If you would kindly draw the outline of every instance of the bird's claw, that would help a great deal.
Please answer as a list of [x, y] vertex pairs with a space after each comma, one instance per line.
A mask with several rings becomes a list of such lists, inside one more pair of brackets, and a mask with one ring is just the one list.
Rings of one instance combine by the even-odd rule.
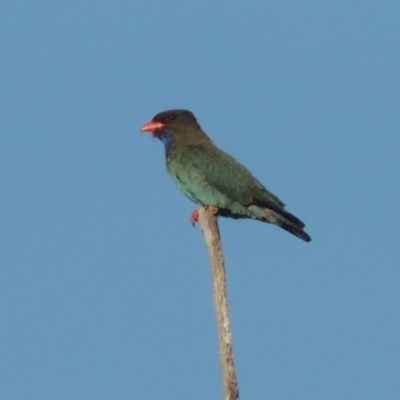
[[[199, 215], [199, 211], [198, 209], [193, 211], [190, 217], [191, 224], [194, 226], [198, 221]], [[206, 211], [211, 213], [216, 216], [219, 210], [218, 207], [217, 207], [213, 205], [205, 205], [204, 207]]]
[[190, 219], [192, 226], [195, 226], [196, 222], [198, 222], [199, 214], [199, 210], [194, 210], [191, 215], [190, 218]]

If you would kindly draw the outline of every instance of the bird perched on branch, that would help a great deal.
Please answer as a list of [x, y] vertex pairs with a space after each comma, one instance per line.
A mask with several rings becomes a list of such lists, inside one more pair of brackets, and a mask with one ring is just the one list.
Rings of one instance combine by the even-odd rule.
[[[168, 110], [158, 114], [149, 122], [142, 127], [141, 131], [151, 133], [163, 143], [165, 147], [167, 170], [183, 193], [191, 200], [205, 207], [216, 215], [237, 219], [242, 218], [252, 219], [276, 225], [305, 241], [310, 242], [311, 238], [304, 230], [305, 224], [296, 217], [285, 210], [285, 205], [280, 199], [269, 191], [242, 165], [229, 155], [219, 149], [215, 145], [202, 129], [193, 114], [187, 110]], [[197, 209], [191, 216], [192, 223], [196, 222], [198, 217]]]

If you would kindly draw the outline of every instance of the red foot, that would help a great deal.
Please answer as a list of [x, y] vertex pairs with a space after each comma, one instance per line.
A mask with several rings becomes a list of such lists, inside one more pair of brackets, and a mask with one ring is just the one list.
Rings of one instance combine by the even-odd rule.
[[194, 210], [191, 215], [190, 218], [191, 223], [193, 226], [198, 222], [199, 214], [199, 210]]
[[[193, 226], [198, 222], [199, 214], [199, 210], [194, 210], [191, 215], [190, 218], [190, 220]], [[213, 205], [205, 205], [204, 208], [209, 212], [210, 212], [215, 215], [217, 214], [219, 210], [218, 207], [217, 207]]]

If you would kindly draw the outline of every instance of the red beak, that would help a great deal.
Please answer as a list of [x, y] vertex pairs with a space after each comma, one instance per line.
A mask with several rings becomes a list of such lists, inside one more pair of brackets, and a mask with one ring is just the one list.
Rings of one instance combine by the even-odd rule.
[[163, 129], [165, 126], [166, 125], [160, 122], [155, 122], [151, 121], [147, 123], [141, 128], [141, 132], [152, 132]]

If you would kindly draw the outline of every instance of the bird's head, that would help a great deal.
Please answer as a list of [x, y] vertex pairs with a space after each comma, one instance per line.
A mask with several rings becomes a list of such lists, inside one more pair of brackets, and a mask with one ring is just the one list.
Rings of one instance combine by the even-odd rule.
[[205, 139], [209, 140], [205, 133], [203, 132], [194, 115], [189, 110], [169, 110], [157, 114], [152, 120], [144, 125], [141, 129], [142, 132], [147, 132], [152, 134], [163, 142], [167, 149], [170, 145], [176, 142], [181, 143], [195, 143]]

